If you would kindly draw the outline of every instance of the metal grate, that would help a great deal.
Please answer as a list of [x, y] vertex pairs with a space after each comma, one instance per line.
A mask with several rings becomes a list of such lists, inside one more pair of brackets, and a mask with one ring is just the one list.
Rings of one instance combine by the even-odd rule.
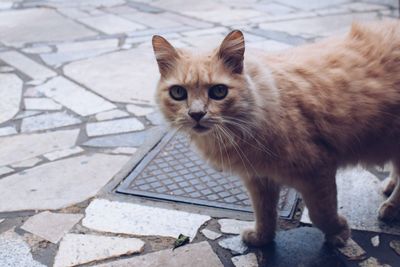
[[[221, 172], [217, 171], [209, 166], [192, 148], [189, 143], [187, 137], [177, 132], [171, 132], [165, 136], [157, 146], [147, 154], [117, 189], [117, 192], [160, 199], [208, 206], [248, 212], [252, 211], [250, 200], [241, 182], [240, 178]], [[279, 213], [281, 217], [290, 218], [294, 209], [297, 199], [297, 194], [293, 189], [284, 188], [281, 193], [279, 205]]]

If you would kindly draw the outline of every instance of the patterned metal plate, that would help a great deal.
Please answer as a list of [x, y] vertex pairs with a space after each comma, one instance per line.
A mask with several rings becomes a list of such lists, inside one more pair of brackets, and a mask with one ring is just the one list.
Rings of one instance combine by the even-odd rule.
[[[252, 210], [250, 201], [246, 191], [239, 177], [237, 177], [217, 171], [208, 165], [196, 152], [190, 145], [186, 136], [177, 132], [171, 132], [165, 136], [157, 146], [146, 155], [117, 189], [117, 193], [122, 193], [174, 201], [234, 210], [251, 212]], [[297, 194], [293, 189], [283, 188], [279, 204], [279, 213], [281, 217], [290, 218], [292, 214], [297, 201]]]

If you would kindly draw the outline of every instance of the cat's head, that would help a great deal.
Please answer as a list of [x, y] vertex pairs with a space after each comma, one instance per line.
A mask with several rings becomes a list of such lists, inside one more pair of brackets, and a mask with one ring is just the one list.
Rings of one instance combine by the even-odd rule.
[[244, 58], [245, 44], [242, 32], [236, 30], [227, 35], [219, 47], [207, 54], [201, 54], [174, 48], [167, 40], [160, 36], [154, 36], [152, 42], [161, 77], [157, 88], [157, 100], [167, 120], [174, 126], [195, 135], [205, 135], [219, 127], [243, 123], [241, 120], [251, 107], [251, 99], [248, 81], [244, 72]]

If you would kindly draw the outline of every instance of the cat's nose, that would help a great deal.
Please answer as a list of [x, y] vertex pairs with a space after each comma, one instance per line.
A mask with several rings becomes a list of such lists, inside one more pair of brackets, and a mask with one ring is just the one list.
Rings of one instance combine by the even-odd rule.
[[204, 111], [200, 111], [192, 112], [194, 111], [189, 111], [188, 113], [190, 117], [194, 119], [195, 121], [199, 122], [206, 114], [206, 112]]

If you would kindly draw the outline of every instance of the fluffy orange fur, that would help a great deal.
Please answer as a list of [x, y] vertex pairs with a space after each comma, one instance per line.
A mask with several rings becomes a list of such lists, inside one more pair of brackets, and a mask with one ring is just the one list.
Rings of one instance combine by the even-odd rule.
[[[242, 178], [251, 196], [256, 218], [256, 227], [243, 233], [243, 240], [251, 245], [263, 245], [273, 240], [275, 233], [279, 187], [283, 184], [296, 188], [302, 195], [313, 223], [324, 232], [328, 241], [341, 246], [349, 237], [350, 231], [345, 219], [338, 214], [337, 208], [335, 175], [338, 168], [351, 164], [382, 164], [391, 160], [394, 166], [391, 181], [385, 191], [390, 197], [380, 206], [379, 215], [381, 219], [394, 219], [400, 212], [400, 25], [394, 20], [370, 24], [354, 24], [348, 34], [274, 54], [270, 54], [260, 51], [245, 51], [244, 36], [240, 31], [232, 31], [215, 51], [203, 54], [175, 49], [161, 36], [153, 36], [153, 46], [161, 75], [158, 86], [157, 97], [160, 108], [172, 126], [188, 133], [203, 155], [221, 169], [238, 173]], [[209, 97], [210, 87], [217, 84], [226, 85], [229, 93], [222, 99], [216, 100]], [[170, 94], [171, 87], [180, 85], [187, 93], [187, 98], [179, 101], [172, 98]], [[199, 122], [187, 114], [194, 111], [203, 113], [203, 117]]]

